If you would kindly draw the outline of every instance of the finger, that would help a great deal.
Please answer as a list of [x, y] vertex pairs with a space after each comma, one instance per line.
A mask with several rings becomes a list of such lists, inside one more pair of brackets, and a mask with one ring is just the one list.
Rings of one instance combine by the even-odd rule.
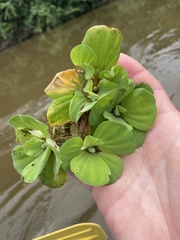
[[125, 54], [121, 53], [118, 62], [119, 66], [120, 65], [127, 70], [128, 74], [128, 76], [132, 79], [137, 83], [144, 82], [148, 83], [152, 88], [154, 92], [154, 95], [156, 99], [156, 103], [158, 110], [158, 114], [174, 111], [176, 110], [176, 109], [172, 103], [163, 87], [156, 78], [152, 75], [138, 62], [136, 60]]
[[119, 59], [118, 64], [125, 68], [127, 70], [128, 74], [129, 77], [133, 79], [136, 83], [143, 82], [145, 82], [149, 84], [153, 89], [154, 90], [162, 88], [162, 86], [147, 70], [138, 62], [136, 60], [125, 54], [121, 54]]

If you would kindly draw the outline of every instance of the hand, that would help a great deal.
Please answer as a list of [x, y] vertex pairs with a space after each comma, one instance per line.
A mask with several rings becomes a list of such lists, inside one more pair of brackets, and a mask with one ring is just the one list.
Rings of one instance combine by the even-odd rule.
[[180, 112], [174, 107], [162, 86], [156, 79], [137, 62], [126, 55], [122, 54], [118, 63], [128, 71], [129, 77], [133, 79], [136, 83], [141, 82], [147, 82], [153, 88], [158, 110], [157, 117], [152, 129], [147, 133], [147, 137], [144, 144], [140, 147], [131, 155], [123, 157], [124, 165], [124, 171], [122, 176], [115, 184], [101, 187], [93, 187], [91, 190], [96, 203], [115, 239], [122, 240], [176, 240], [180, 239]]

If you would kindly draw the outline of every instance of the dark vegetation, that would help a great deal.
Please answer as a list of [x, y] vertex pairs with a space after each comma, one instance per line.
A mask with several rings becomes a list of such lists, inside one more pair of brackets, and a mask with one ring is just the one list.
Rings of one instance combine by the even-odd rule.
[[56, 26], [61, 23], [69, 20], [74, 18], [103, 4], [109, 0], [30, 0], [0, 0], [0, 50], [1, 50], [13, 44], [17, 43], [34, 35], [48, 30]]

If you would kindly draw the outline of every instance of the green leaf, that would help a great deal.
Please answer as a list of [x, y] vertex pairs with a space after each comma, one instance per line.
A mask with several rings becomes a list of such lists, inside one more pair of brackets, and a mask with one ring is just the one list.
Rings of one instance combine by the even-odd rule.
[[60, 168], [55, 176], [53, 169], [54, 169], [54, 163], [53, 159], [54, 155], [52, 155], [52, 156], [48, 161], [45, 167], [42, 171], [40, 175], [39, 176], [40, 181], [46, 186], [50, 188], [58, 188], [64, 185], [66, 181], [67, 177], [67, 173]]
[[110, 112], [105, 111], [103, 115], [105, 119], [108, 119], [109, 121], [116, 122], [122, 124], [126, 126], [128, 130], [133, 130], [133, 127], [129, 124], [124, 121], [121, 117], [117, 117], [112, 113], [108, 113]]
[[102, 79], [99, 83], [98, 87], [99, 89], [98, 94], [99, 98], [106, 96], [111, 90], [119, 90], [118, 86], [116, 86], [118, 85], [114, 83], [109, 81], [106, 79]]
[[75, 66], [80, 66], [78, 67], [82, 66], [83, 62], [84, 63], [90, 64], [93, 63], [96, 59], [97, 58], [95, 53], [94, 52], [89, 46], [82, 44], [76, 46], [71, 50], [70, 55], [71, 60]]
[[123, 108], [121, 105], [117, 105], [114, 110], [114, 115], [118, 117], [122, 115], [122, 114], [126, 114], [127, 113], [127, 109]]
[[114, 78], [113, 77], [113, 73], [109, 70], [104, 70], [100, 72], [99, 77], [99, 78], [104, 79]]
[[92, 108], [89, 115], [89, 123], [93, 126], [100, 124], [101, 122], [105, 120], [103, 113], [106, 111], [112, 111], [112, 109], [116, 106], [117, 98], [119, 91], [118, 89], [113, 89], [115, 90], [112, 90], [102, 97], [98, 99], [96, 103]]
[[24, 144], [24, 143], [32, 138], [32, 134], [28, 131], [30, 130], [24, 129], [20, 129], [16, 128], [14, 129], [16, 137], [16, 141], [22, 143], [20, 144]]
[[69, 110], [69, 117], [71, 121], [76, 122], [77, 122], [83, 113], [82, 111], [81, 113], [81, 110], [85, 105], [88, 101], [88, 100], [84, 95], [82, 92], [78, 92], [78, 90], [73, 97], [70, 103]]
[[93, 50], [97, 57], [96, 61], [92, 64], [91, 65], [96, 68], [96, 71], [100, 72], [105, 69], [109, 69], [114, 66], [117, 62], [119, 57], [120, 51], [120, 47], [122, 39], [122, 36], [119, 30], [119, 29], [114, 28], [110, 28], [106, 26], [102, 25], [98, 25], [100, 26], [95, 26], [90, 28], [86, 33], [82, 43], [83, 44], [87, 45]]
[[79, 154], [80, 154], [82, 146], [83, 146], [83, 140], [79, 137], [74, 137], [68, 140], [64, 143], [62, 145], [60, 149], [60, 155], [61, 153], [63, 163], [62, 163], [61, 167], [62, 167], [64, 171], [68, 171], [70, 167], [70, 162], [73, 158]]
[[91, 79], [93, 77], [94, 73], [95, 72], [93, 67], [89, 64], [85, 63], [83, 63], [82, 66], [83, 70], [84, 68], [85, 74], [85, 78], [87, 79]]
[[64, 124], [68, 122], [69, 120], [69, 108], [70, 102], [73, 96], [74, 95], [68, 94], [63, 96], [53, 101], [49, 107], [47, 112], [47, 116], [49, 124], [52, 126], [59, 124]]
[[84, 88], [83, 89], [84, 92], [87, 93], [88, 93], [88, 98], [90, 98], [92, 100], [96, 100], [98, 96], [98, 94], [94, 93], [93, 90], [93, 81], [92, 80], [88, 80]]
[[150, 86], [150, 85], [144, 82], [140, 82], [142, 83], [137, 84], [135, 88], [137, 89], [138, 88], [143, 88], [153, 94], [153, 90]]
[[71, 170], [76, 176], [78, 178], [83, 182], [86, 184], [93, 186], [99, 186], [104, 185], [108, 183], [110, 179], [111, 172], [108, 166], [98, 154], [94, 153], [89, 153], [85, 151], [82, 151], [78, 156], [74, 157], [70, 163], [70, 168]]
[[137, 142], [137, 147], [141, 146], [144, 142], [146, 137], [146, 132], [144, 131], [139, 130], [135, 128], [133, 128], [133, 131], [132, 131], [134, 135]]
[[121, 66], [120, 65], [116, 65], [112, 67], [111, 70], [110, 70], [114, 78], [116, 75], [117, 77], [122, 79], [127, 78], [128, 75], [126, 70]]
[[59, 152], [60, 149], [56, 142], [50, 138], [48, 138], [47, 137], [46, 142], [50, 147], [52, 150], [52, 151]]
[[132, 79], [128, 79], [124, 81], [128, 81], [128, 87], [124, 88], [121, 89], [120, 93], [119, 102], [117, 103], [119, 103], [127, 96], [134, 90], [135, 86], [135, 84], [133, 80]]
[[[114, 66], [109, 70], [107, 70], [107, 69], [100, 72], [99, 77], [99, 78], [103, 79], [103, 78], [107, 79], [111, 79], [112, 80], [118, 73], [122, 72], [122, 69], [123, 69], [120, 65], [116, 65]], [[118, 74], [118, 78], [122, 78], [122, 73], [119, 75]], [[127, 75], [128, 74], [124, 75], [127, 76]]]
[[17, 146], [13, 148], [12, 153], [13, 165], [17, 172], [21, 175], [24, 168], [34, 160], [34, 157], [33, 156], [29, 156], [24, 153], [24, 149], [23, 146]]
[[92, 110], [92, 107], [96, 104], [95, 100], [94, 102], [87, 102], [84, 106], [79, 113], [81, 115], [86, 112], [90, 110], [91, 108]]
[[[128, 79], [127, 71], [125, 69], [118, 65], [111, 67], [111, 70], [104, 70], [101, 72], [100, 72], [99, 76], [102, 80], [104, 78], [118, 85], [119, 90], [127, 90], [131, 88], [128, 87], [131, 87], [132, 83], [131, 84], [132, 80], [131, 80]], [[133, 89], [135, 85], [133, 81], [133, 87]], [[124, 92], [126, 91], [122, 91]]]
[[122, 124], [116, 122], [106, 121], [104, 122], [103, 122], [97, 127], [93, 136], [94, 137], [102, 140], [104, 144], [99, 146], [99, 150], [103, 152], [114, 154], [118, 154], [125, 155], [130, 154], [134, 152], [136, 148], [136, 141], [132, 131], [128, 130], [127, 127]]
[[53, 80], [52, 81], [46, 88], [45, 90], [44, 90], [47, 95], [53, 99], [57, 99], [65, 95], [72, 95], [77, 91], [81, 91], [83, 87], [84, 83], [84, 79], [79, 75], [75, 69], [68, 69], [68, 70], [57, 73]]
[[28, 154], [26, 155], [36, 157], [48, 146], [46, 145], [43, 149], [43, 146], [42, 145], [46, 143], [42, 140], [38, 139], [34, 137], [29, 140], [30, 141], [25, 142], [24, 147], [23, 145], [25, 154]]
[[98, 146], [103, 144], [103, 143], [100, 139], [92, 137], [93, 136], [89, 135], [85, 137], [83, 145], [81, 149], [81, 150], [85, 150], [89, 148], [89, 147], [93, 147]]
[[50, 137], [50, 135], [48, 131], [48, 126], [45, 124], [41, 122], [30, 116], [26, 115], [22, 115], [18, 114], [20, 115], [16, 115], [9, 119], [9, 124], [13, 127], [21, 130], [22, 129], [32, 130], [36, 130], [40, 131], [42, 135], [41, 137]]
[[44, 136], [43, 136], [41, 131], [39, 130], [28, 130], [30, 134], [31, 132], [31, 137], [42, 138], [44, 138]]
[[53, 152], [52, 155], [54, 156], [53, 160], [54, 158], [54, 165], [53, 163], [54, 171], [54, 175], [58, 174], [58, 172], [62, 163], [62, 158], [60, 153], [60, 149], [58, 145], [57, 146], [56, 142], [51, 139], [47, 138], [46, 141], [46, 142], [49, 146]]
[[108, 184], [111, 184], [115, 182], [119, 179], [123, 172], [123, 164], [122, 160], [119, 156], [112, 154], [101, 152], [100, 151], [99, 155], [105, 162], [107, 164], [111, 171], [110, 182], [109, 180]]
[[123, 119], [130, 124], [136, 128], [140, 130], [146, 131], [147, 130], [151, 128], [155, 120], [156, 116], [157, 109], [156, 108], [155, 99], [153, 95], [148, 91], [142, 88], [138, 88], [134, 90], [122, 101], [121, 106], [127, 109], [127, 113], [122, 115]]
[[24, 168], [21, 174], [24, 180], [24, 182], [28, 183], [32, 183], [33, 182], [37, 179], [44, 168], [50, 156], [51, 152], [51, 148], [49, 146], [30, 163]]
[[113, 67], [111, 71], [115, 72], [114, 76], [112, 80], [112, 81], [118, 85], [119, 89], [123, 89], [128, 90], [129, 86], [130, 84], [131, 86], [131, 82], [128, 78], [128, 75], [126, 70], [122, 67], [118, 65], [118, 66]]
[[112, 110], [117, 104], [119, 100], [119, 96], [120, 92], [116, 84], [105, 79], [102, 79], [99, 84], [98, 86], [99, 90], [98, 94], [98, 98], [95, 105], [92, 108], [89, 115], [89, 123], [93, 126], [100, 124], [101, 122], [105, 120], [105, 119], [103, 116], [104, 111], [112, 111]]

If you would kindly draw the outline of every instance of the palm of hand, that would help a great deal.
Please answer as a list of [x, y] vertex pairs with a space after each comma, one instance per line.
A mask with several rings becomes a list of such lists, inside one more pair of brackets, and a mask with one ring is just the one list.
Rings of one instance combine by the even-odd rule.
[[145, 81], [149, 83], [154, 90], [158, 110], [158, 114], [153, 128], [149, 131], [145, 142], [134, 154], [124, 157], [124, 171], [123, 175], [115, 184], [91, 189], [95, 200], [108, 225], [116, 239], [127, 240], [157, 240], [161, 239], [166, 240], [174, 240], [179, 239], [180, 233], [180, 192], [178, 183], [180, 182], [180, 163], [179, 159], [180, 153], [180, 114], [171, 103], [160, 83], [139, 64], [134, 60], [122, 54], [120, 64], [126, 68], [131, 78], [138, 82]]

